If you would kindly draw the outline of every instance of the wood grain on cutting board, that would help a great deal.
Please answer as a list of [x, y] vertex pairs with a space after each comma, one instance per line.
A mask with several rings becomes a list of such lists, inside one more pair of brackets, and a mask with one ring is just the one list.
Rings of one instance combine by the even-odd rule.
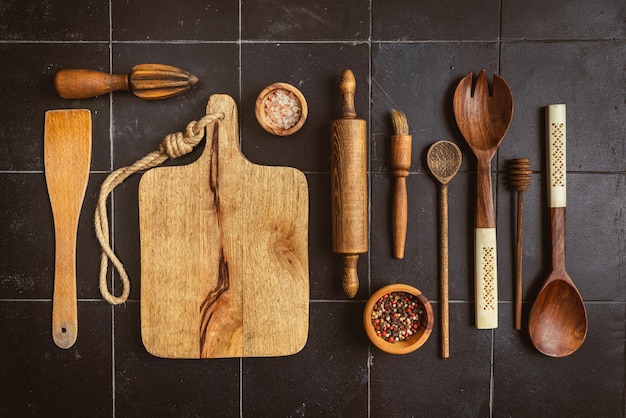
[[207, 127], [205, 149], [198, 160], [186, 166], [162, 167], [150, 170], [142, 177], [139, 188], [139, 204], [141, 247], [141, 322], [143, 342], [147, 350], [156, 356], [174, 358], [196, 358], [274, 356], [294, 354], [303, 348], [308, 334], [309, 289], [308, 266], [308, 189], [305, 174], [293, 168], [260, 166], [250, 162], [240, 153], [237, 110], [234, 100], [228, 95], [212, 95], [206, 113], [223, 112], [226, 118]]

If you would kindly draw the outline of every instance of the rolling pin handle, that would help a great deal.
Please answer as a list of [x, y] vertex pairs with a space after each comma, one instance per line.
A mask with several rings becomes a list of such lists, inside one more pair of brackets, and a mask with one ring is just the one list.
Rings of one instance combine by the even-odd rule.
[[349, 298], [353, 298], [356, 296], [359, 286], [359, 279], [357, 273], [357, 264], [359, 255], [350, 254], [350, 255], [343, 255], [344, 262], [344, 266], [343, 287], [344, 292]]
[[342, 95], [342, 118], [356, 118], [356, 113], [354, 100], [355, 98], [356, 85], [356, 81], [354, 75], [352, 71], [347, 68], [342, 74], [340, 88]]

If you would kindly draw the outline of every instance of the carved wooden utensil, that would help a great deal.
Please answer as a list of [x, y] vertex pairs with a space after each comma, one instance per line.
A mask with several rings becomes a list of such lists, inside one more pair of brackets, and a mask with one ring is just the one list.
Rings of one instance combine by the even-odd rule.
[[527, 158], [520, 158], [511, 160], [508, 167], [508, 183], [510, 188], [517, 192], [517, 212], [516, 251], [515, 274], [515, 328], [521, 331], [522, 311], [522, 295], [523, 291], [522, 268], [523, 250], [522, 252], [523, 230], [523, 192], [527, 190], [531, 182], [531, 176], [530, 163]]
[[308, 247], [308, 187], [304, 174], [295, 168], [262, 166], [249, 162], [240, 151], [237, 108], [233, 99], [226, 95], [212, 95], [207, 107], [207, 114], [223, 113], [223, 119], [207, 126], [205, 147], [200, 157], [190, 165], [153, 168], [144, 174], [139, 185], [139, 219], [141, 246], [141, 327], [143, 342], [149, 352], [159, 357], [180, 358], [252, 357], [291, 355], [302, 349], [308, 336], [309, 290]]
[[52, 335], [57, 346], [66, 349], [75, 344], [78, 330], [76, 282], [76, 245], [79, 217], [89, 176], [92, 138], [91, 115], [89, 110], [54, 110], [46, 112], [45, 119], [44, 146], [44, 155], [45, 177], [53, 214], [55, 233], [55, 266], [52, 323]]
[[585, 305], [581, 296], [566, 270], [565, 256], [566, 228], [566, 111], [564, 103], [546, 107], [546, 118], [548, 199], [550, 210], [551, 226], [552, 270], [542, 287], [530, 313], [529, 322], [529, 333], [534, 346], [543, 354], [554, 357], [562, 357], [572, 354], [581, 346], [587, 336], [587, 317]]
[[132, 68], [130, 74], [109, 74], [93, 70], [83, 69], [68, 69], [60, 70], [55, 76], [54, 82], [56, 90], [60, 97], [67, 99], [81, 99], [95, 97], [115, 91], [130, 91], [138, 97], [147, 100], [154, 100], [167, 98], [186, 91], [198, 83], [198, 78], [191, 73], [172, 66], [160, 64], [139, 64]]
[[342, 254], [344, 262], [343, 289], [346, 295], [351, 298], [355, 297], [359, 286], [359, 281], [357, 273], [357, 265], [359, 254], [368, 252], [368, 201], [367, 178], [367, 134], [366, 121], [362, 119], [357, 119], [354, 103], [354, 96], [356, 88], [356, 82], [352, 70], [345, 70], [342, 75], [340, 87], [342, 95], [342, 118], [333, 120], [331, 126], [331, 150], [332, 238], [333, 252]]
[[475, 237], [475, 287], [476, 327], [480, 329], [496, 328], [498, 324], [497, 263], [496, 224], [491, 181], [491, 161], [507, 131], [513, 115], [513, 98], [509, 87], [503, 78], [495, 74], [493, 80], [492, 92], [490, 96], [484, 69], [479, 74], [473, 95], [472, 91], [472, 72], [465, 76], [460, 82], [455, 91], [453, 105], [456, 122], [463, 136], [477, 158], [477, 195]]
[[439, 209], [440, 231], [440, 275], [441, 315], [441, 358], [449, 358], [449, 317], [448, 300], [449, 300], [448, 289], [448, 184], [457, 173], [462, 161], [462, 155], [461, 151], [457, 145], [448, 141], [438, 141], [429, 148], [427, 155], [427, 163], [430, 170], [433, 175], [439, 182]]
[[393, 170], [392, 175], [395, 177], [393, 197], [392, 222], [393, 230], [393, 241], [394, 247], [393, 254], [395, 258], [400, 259], [404, 258], [405, 247], [408, 217], [408, 201], [406, 180], [409, 174], [409, 169], [411, 165], [412, 135], [409, 135], [408, 123], [404, 113], [396, 110], [392, 110], [391, 115], [394, 128], [394, 135], [391, 136], [391, 166]]

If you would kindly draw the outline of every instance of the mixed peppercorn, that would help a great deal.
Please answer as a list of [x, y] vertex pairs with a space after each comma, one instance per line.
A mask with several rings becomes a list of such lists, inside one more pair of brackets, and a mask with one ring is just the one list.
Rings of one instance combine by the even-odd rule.
[[406, 292], [392, 292], [384, 295], [374, 304], [372, 311], [371, 318], [376, 334], [381, 338], [390, 343], [395, 343], [399, 341], [406, 341], [419, 330], [424, 313], [423, 307], [416, 296]]

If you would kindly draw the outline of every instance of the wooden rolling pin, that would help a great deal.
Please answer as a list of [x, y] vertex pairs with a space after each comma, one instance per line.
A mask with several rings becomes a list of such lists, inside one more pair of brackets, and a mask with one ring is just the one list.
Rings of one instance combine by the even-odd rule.
[[130, 91], [138, 97], [147, 100], [154, 100], [167, 98], [183, 92], [197, 84], [198, 78], [192, 74], [172, 66], [160, 64], [140, 64], [135, 66], [129, 74], [109, 74], [93, 70], [83, 69], [70, 69], [60, 70], [55, 76], [54, 82], [56, 90], [60, 97], [67, 99], [81, 99], [95, 97], [115, 91]]
[[343, 289], [346, 295], [351, 298], [355, 297], [359, 287], [359, 281], [357, 273], [357, 265], [359, 254], [368, 252], [368, 197], [367, 174], [367, 128], [365, 120], [356, 118], [354, 99], [356, 87], [355, 77], [351, 70], [346, 70], [342, 73], [340, 88], [343, 100], [342, 111], [342, 118], [333, 120], [331, 126], [331, 178], [332, 200], [332, 239], [333, 251], [343, 255], [344, 264]]

